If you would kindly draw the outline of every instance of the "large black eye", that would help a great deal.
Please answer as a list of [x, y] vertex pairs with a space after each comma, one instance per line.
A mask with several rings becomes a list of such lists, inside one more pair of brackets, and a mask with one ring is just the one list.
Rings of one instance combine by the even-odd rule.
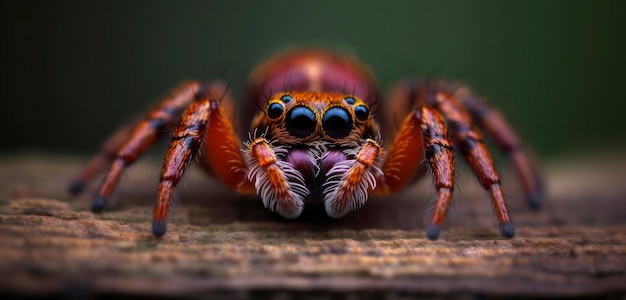
[[327, 135], [333, 138], [342, 138], [347, 136], [350, 132], [352, 127], [351, 124], [351, 117], [349, 113], [346, 109], [339, 107], [332, 107], [326, 111], [323, 117], [322, 121], [323, 127]]
[[273, 103], [271, 104], [270, 104], [267, 110], [267, 116], [271, 119], [275, 119], [281, 116], [283, 112], [284, 108], [283, 107], [280, 103]]
[[369, 111], [367, 107], [363, 105], [359, 105], [354, 108], [354, 110], [355, 114], [358, 120], [363, 121], [367, 120], [369, 116]]
[[298, 106], [288, 111], [286, 119], [286, 126], [287, 130], [291, 135], [299, 138], [303, 138], [308, 136], [312, 134], [315, 130], [316, 124], [316, 118], [315, 114], [312, 110], [307, 107], [302, 106]]

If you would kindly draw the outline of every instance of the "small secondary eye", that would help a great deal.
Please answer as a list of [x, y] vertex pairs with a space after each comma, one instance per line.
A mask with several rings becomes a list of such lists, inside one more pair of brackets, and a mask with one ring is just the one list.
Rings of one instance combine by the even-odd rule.
[[350, 105], [356, 104], [354, 103], [356, 102], [355, 99], [353, 97], [347, 97], [343, 99], [349, 104]]
[[329, 137], [336, 138], [341, 138], [345, 137], [350, 133], [352, 122], [351, 117], [349, 113], [346, 109], [339, 107], [332, 107], [326, 111], [323, 117], [322, 122], [324, 130]]
[[293, 98], [289, 95], [284, 95], [279, 99], [284, 103], [289, 103], [292, 99]]
[[354, 110], [355, 114], [358, 120], [363, 121], [367, 120], [369, 116], [369, 111], [367, 107], [363, 105], [359, 105], [354, 108]]
[[286, 127], [288, 132], [292, 135], [299, 138], [303, 138], [308, 136], [312, 134], [315, 130], [316, 126], [316, 116], [314, 112], [309, 108], [304, 106], [298, 106], [288, 111], [286, 119]]
[[267, 112], [267, 116], [271, 119], [275, 119], [281, 116], [284, 110], [283, 105], [282, 105], [279, 103], [272, 103], [268, 108]]

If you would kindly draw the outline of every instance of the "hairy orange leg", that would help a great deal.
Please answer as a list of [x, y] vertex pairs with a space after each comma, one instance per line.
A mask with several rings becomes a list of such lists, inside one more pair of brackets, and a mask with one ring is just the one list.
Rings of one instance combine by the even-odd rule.
[[167, 218], [173, 190], [182, 177], [186, 168], [202, 149], [206, 150], [205, 163], [222, 182], [236, 191], [244, 192], [252, 190], [246, 184], [246, 165], [239, 149], [239, 141], [235, 134], [234, 129], [219, 102], [221, 97], [226, 97], [221, 87], [205, 86], [195, 94], [195, 101], [184, 112], [180, 123], [173, 133], [172, 141], [167, 152], [160, 179], [157, 195], [157, 204], [154, 212], [152, 228], [153, 235], [160, 237], [167, 232]]
[[[453, 143], [448, 133], [448, 129], [444, 119], [436, 109], [426, 106], [427, 91], [410, 81], [395, 86], [391, 91], [387, 108], [386, 120], [393, 120], [407, 111], [413, 111], [404, 120], [398, 129], [394, 131], [394, 127], [388, 128], [391, 134], [395, 133], [395, 139], [388, 149], [388, 153], [382, 168], [385, 176], [378, 181], [382, 183], [374, 192], [383, 195], [391, 194], [420, 177], [430, 168], [433, 178], [437, 196], [427, 232], [427, 237], [433, 241], [440, 236], [441, 227], [449, 207], [454, 185], [454, 164]], [[427, 164], [422, 163], [425, 158]]]
[[366, 202], [368, 190], [376, 188], [376, 175], [371, 172], [382, 173], [374, 166], [375, 162], [383, 153], [382, 147], [374, 140], [370, 139], [366, 139], [359, 149], [354, 159], [348, 159], [337, 164], [327, 173], [328, 179], [324, 193], [324, 203], [326, 212], [329, 216], [337, 218], [345, 215], [349, 212], [355, 210], [360, 207]]
[[246, 159], [250, 168], [248, 176], [248, 181], [254, 183], [255, 188], [259, 193], [263, 201], [264, 206], [286, 218], [291, 219], [298, 217], [302, 213], [304, 206], [304, 199], [309, 193], [304, 182], [302, 174], [280, 158], [286, 154], [286, 149], [273, 147], [264, 137], [259, 137], [246, 144], [248, 148], [246, 155]]
[[[143, 120], [140, 120], [128, 134], [123, 131], [118, 132], [110, 139], [111, 143], [109, 148], [97, 156], [108, 156], [107, 151], [116, 152], [112, 159], [109, 159], [112, 163], [108, 172], [105, 177], [98, 193], [93, 199], [91, 207], [92, 211], [99, 211], [103, 209], [106, 204], [106, 201], [111, 194], [119, 179], [123, 170], [131, 164], [147, 150], [162, 135], [160, 134], [173, 126], [179, 118], [182, 111], [194, 100], [194, 96], [199, 87], [198, 82], [189, 82], [181, 85], [172, 91], [170, 95], [159, 102], [146, 116]], [[98, 166], [100, 158], [96, 157], [93, 165], [89, 164], [87, 168], [94, 168], [87, 172], [88, 174], [98, 172]]]
[[431, 170], [437, 195], [434, 209], [427, 232], [427, 237], [433, 241], [439, 237], [442, 224], [449, 207], [454, 184], [454, 164], [453, 145], [448, 133], [445, 121], [438, 111], [429, 107], [422, 107], [413, 112], [405, 119], [389, 149], [388, 154], [383, 164], [384, 177], [379, 179], [380, 185], [374, 192], [380, 195], [390, 194], [405, 186], [420, 168], [421, 160], [425, 157]]
[[500, 112], [490, 107], [478, 97], [468, 88], [464, 86], [459, 86], [454, 89], [454, 97], [460, 100], [469, 111], [477, 122], [496, 143], [501, 150], [508, 155], [511, 160], [522, 183], [529, 205], [534, 209], [540, 209], [542, 204], [542, 178], [534, 159], [531, 154], [523, 146], [519, 138]]
[[454, 163], [453, 144], [448, 132], [444, 118], [435, 110], [428, 107], [422, 107], [421, 112], [422, 116], [422, 134], [424, 138], [424, 147], [425, 155], [433, 174], [435, 186], [437, 191], [437, 197], [429, 228], [427, 230], [427, 236], [432, 240], [437, 239], [440, 234], [440, 229], [449, 207], [454, 184]]
[[501, 235], [508, 238], [515, 236], [515, 228], [511, 220], [502, 191], [500, 179], [489, 151], [484, 143], [482, 135], [478, 129], [474, 126], [471, 117], [465, 108], [458, 100], [447, 93], [441, 92], [434, 92], [434, 98], [429, 100], [437, 109], [441, 111], [444, 117], [450, 126], [458, 146], [480, 181], [483, 186], [490, 194], [491, 199], [495, 208], [500, 226]]

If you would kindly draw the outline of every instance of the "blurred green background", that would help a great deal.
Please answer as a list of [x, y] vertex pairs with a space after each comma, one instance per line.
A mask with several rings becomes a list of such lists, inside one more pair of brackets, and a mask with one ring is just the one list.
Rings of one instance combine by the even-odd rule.
[[541, 157], [552, 157], [582, 149], [610, 148], [625, 149], [626, 133], [623, 92], [626, 64], [625, 1], [298, 1], [274, 0], [270, 1], [2, 1], [1, 13], [2, 33], [1, 95], [2, 107], [0, 148], [2, 152], [37, 151], [84, 154], [97, 150], [104, 138], [121, 124], [133, 118], [181, 80], [192, 78], [222, 78], [229, 81], [235, 94], [240, 97], [248, 70], [272, 52], [296, 45], [323, 45], [354, 53], [374, 69], [383, 89], [404, 76], [448, 77], [466, 82], [500, 108], [529, 144], [533, 145]]

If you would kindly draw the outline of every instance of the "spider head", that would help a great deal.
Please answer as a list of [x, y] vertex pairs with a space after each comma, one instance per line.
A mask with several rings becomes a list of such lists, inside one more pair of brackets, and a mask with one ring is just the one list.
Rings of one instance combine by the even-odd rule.
[[292, 92], [277, 94], [270, 99], [264, 109], [264, 122], [272, 135], [286, 143], [299, 143], [320, 140], [343, 143], [362, 139], [371, 127], [371, 119], [369, 107], [359, 98], [339, 93], [317, 92]]

